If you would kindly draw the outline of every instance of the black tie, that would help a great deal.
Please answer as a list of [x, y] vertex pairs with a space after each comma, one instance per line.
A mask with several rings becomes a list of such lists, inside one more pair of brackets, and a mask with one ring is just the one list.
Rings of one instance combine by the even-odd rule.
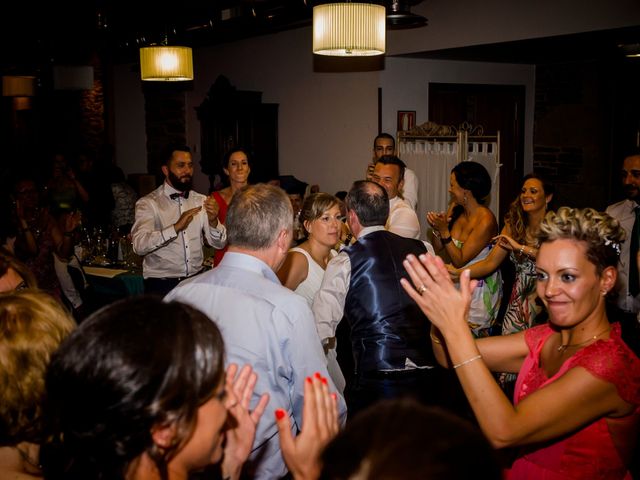
[[187, 191], [183, 192], [175, 193], [170, 194], [170, 198], [173, 200], [174, 200], [179, 197], [184, 197], [182, 198], [188, 199], [189, 193], [188, 189]]
[[640, 244], [640, 206], [634, 207], [635, 219], [631, 235], [630, 243], [629, 274], [629, 293], [635, 297], [640, 293], [640, 281], [637, 260], [637, 256]]

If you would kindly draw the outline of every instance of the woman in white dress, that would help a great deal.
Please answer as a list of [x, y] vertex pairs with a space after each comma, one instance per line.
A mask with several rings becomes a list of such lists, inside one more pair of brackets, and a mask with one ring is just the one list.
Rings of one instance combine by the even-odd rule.
[[[323, 276], [328, 263], [336, 254], [334, 247], [339, 243], [342, 227], [340, 201], [332, 195], [325, 193], [311, 194], [306, 198], [300, 213], [299, 219], [307, 234], [307, 240], [298, 246], [291, 249], [277, 274], [283, 285], [305, 298], [311, 308], [315, 294], [320, 288]], [[337, 388], [342, 392], [344, 389], [345, 381], [335, 356], [336, 350], [330, 349], [328, 355], [328, 369]]]

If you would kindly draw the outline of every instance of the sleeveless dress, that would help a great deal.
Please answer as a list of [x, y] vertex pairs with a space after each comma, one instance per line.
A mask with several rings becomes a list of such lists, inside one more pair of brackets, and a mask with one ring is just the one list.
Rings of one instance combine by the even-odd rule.
[[[522, 331], [536, 325], [536, 319], [542, 311], [542, 306], [536, 303], [537, 298], [536, 285], [536, 277], [535, 262], [525, 254], [519, 259], [513, 251], [508, 255], [515, 268], [515, 276], [512, 290], [510, 300], [502, 321], [502, 335], [506, 335]], [[509, 392], [513, 392], [513, 386], [516, 379], [516, 375], [512, 373], [501, 373], [499, 377], [499, 381], [506, 393], [511, 397]]]
[[518, 259], [512, 250], [509, 257], [515, 268], [515, 277], [510, 299], [509, 304], [505, 313], [502, 324], [502, 334], [504, 335], [518, 332], [530, 328], [536, 324], [536, 318], [542, 310], [542, 307], [536, 303], [537, 298], [536, 287], [536, 277], [535, 262], [527, 256], [523, 256], [524, 258]]
[[[631, 478], [627, 469], [638, 433], [637, 424], [640, 419], [640, 360], [628, 347], [621, 338], [621, 329], [619, 323], [612, 323], [610, 339], [597, 341], [581, 349], [564, 363], [556, 374], [548, 379], [540, 363], [540, 351], [553, 331], [547, 324], [528, 329], [524, 335], [530, 351], [518, 375], [514, 399], [516, 405], [528, 395], [555, 381], [572, 368], [581, 367], [598, 379], [614, 384], [620, 397], [628, 403], [635, 406], [634, 412], [626, 417], [616, 418], [600, 418], [572, 434], [568, 434], [554, 441], [524, 447], [505, 478], [509, 480], [544, 479], [549, 480], [586, 479], [616, 479]], [[620, 452], [621, 447], [627, 451]]]
[[[496, 322], [502, 296], [502, 280], [500, 270], [496, 270], [495, 272], [488, 276], [478, 280], [478, 283], [472, 295], [472, 299], [469, 314], [469, 325], [475, 337], [485, 337], [490, 335], [490, 329]], [[461, 268], [463, 269], [486, 258], [489, 254], [492, 246], [488, 245], [474, 258]], [[452, 239], [457, 248], [462, 248], [464, 243], [456, 239]]]
[[[228, 209], [228, 205], [224, 199], [218, 191], [212, 192], [212, 197], [215, 199], [219, 206], [218, 221], [224, 224], [226, 221], [226, 214]], [[214, 256], [214, 261], [213, 265], [215, 266], [219, 265], [219, 264], [227, 250], [227, 245], [222, 249], [215, 249]]]
[[[307, 251], [299, 247], [294, 247], [288, 251], [302, 253], [307, 260], [308, 266], [308, 273], [306, 279], [300, 283], [294, 292], [295, 293], [305, 298], [311, 308], [313, 301], [315, 295], [320, 288], [324, 274], [324, 269], [318, 264], [315, 261]], [[337, 361], [337, 353], [335, 348], [331, 348], [327, 352], [328, 371], [338, 390], [343, 393], [346, 383], [344, 376]], [[332, 250], [332, 257], [338, 254]]]

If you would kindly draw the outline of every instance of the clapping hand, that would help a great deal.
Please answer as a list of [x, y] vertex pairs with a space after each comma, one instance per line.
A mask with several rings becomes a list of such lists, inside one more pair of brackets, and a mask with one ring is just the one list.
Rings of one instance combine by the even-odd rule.
[[209, 223], [213, 228], [217, 227], [218, 223], [219, 206], [216, 200], [212, 197], [207, 197], [204, 201], [203, 205], [207, 214]]
[[463, 327], [468, 331], [467, 320], [471, 299], [471, 295], [478, 281], [470, 279], [470, 273], [468, 269], [463, 271], [459, 278], [460, 288], [456, 288], [444, 263], [440, 257], [429, 255], [420, 255], [419, 259], [412, 255], [408, 255], [403, 264], [411, 279], [411, 283], [405, 278], [399, 280], [407, 293], [418, 305], [431, 322], [443, 332], [455, 328]]
[[227, 408], [229, 415], [222, 467], [223, 478], [239, 478], [242, 467], [249, 455], [255, 438], [256, 428], [269, 400], [269, 394], [263, 394], [254, 410], [249, 411], [250, 403], [257, 380], [257, 375], [249, 365], [245, 365], [237, 376], [238, 368], [237, 364], [230, 364], [226, 373], [226, 389], [229, 403]]
[[191, 222], [195, 216], [199, 213], [202, 208], [200, 206], [185, 211], [182, 213], [178, 220], [174, 225], [175, 232], [179, 232], [185, 230]]
[[300, 433], [295, 437], [291, 433], [290, 419], [285, 410], [279, 409], [275, 411], [282, 455], [294, 479], [299, 480], [309, 480], [318, 478], [321, 470], [320, 456], [325, 447], [329, 442], [339, 431], [337, 400], [336, 394], [329, 392], [327, 379], [316, 373], [314, 378], [308, 377], [305, 382], [304, 390], [303, 423]]

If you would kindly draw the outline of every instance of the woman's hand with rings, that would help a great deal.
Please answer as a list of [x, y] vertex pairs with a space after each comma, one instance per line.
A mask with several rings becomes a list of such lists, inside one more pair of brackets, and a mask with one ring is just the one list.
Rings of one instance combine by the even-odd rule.
[[460, 277], [460, 289], [456, 288], [444, 263], [440, 257], [429, 255], [420, 255], [419, 259], [412, 255], [408, 255], [403, 264], [411, 279], [411, 283], [406, 279], [401, 279], [401, 283], [406, 292], [417, 304], [430, 321], [443, 332], [453, 325], [462, 325], [468, 330], [467, 319], [473, 290], [477, 284], [477, 280], [471, 280], [469, 270], [464, 270]]

